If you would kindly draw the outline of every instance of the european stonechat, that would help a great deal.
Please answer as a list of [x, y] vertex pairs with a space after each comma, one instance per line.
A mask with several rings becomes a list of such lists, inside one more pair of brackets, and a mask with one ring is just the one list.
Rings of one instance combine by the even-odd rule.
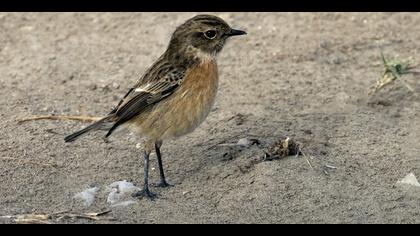
[[149, 156], [152, 150], [156, 151], [160, 175], [160, 182], [156, 186], [162, 187], [171, 186], [166, 182], [162, 162], [160, 148], [164, 140], [181, 136], [191, 132], [203, 122], [209, 113], [214, 103], [218, 87], [218, 72], [216, 57], [229, 37], [246, 34], [245, 31], [232, 29], [225, 21], [218, 17], [210, 15], [197, 15], [179, 26], [172, 35], [168, 47], [164, 53], [145, 73], [140, 79], [125, 95], [114, 109], [105, 117], [83, 129], [64, 138], [65, 142], [71, 142], [77, 139], [81, 135], [93, 130], [107, 130], [105, 137], [109, 136], [118, 128], [127, 128], [146, 138], [144, 145], [144, 186], [142, 190], [137, 196], [143, 195], [153, 199], [156, 195], [150, 191], [148, 183], [149, 161]]

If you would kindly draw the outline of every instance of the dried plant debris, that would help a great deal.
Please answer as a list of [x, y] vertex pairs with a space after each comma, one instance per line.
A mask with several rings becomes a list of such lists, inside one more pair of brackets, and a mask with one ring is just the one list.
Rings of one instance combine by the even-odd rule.
[[384, 68], [384, 72], [382, 76], [376, 83], [373, 89], [372, 88], [368, 95], [373, 95], [384, 87], [391, 84], [398, 79], [400, 81], [412, 92], [414, 92], [413, 88], [403, 80], [401, 78], [402, 75], [413, 73], [418, 73], [412, 70], [416, 67], [413, 65], [414, 61], [412, 57], [404, 60], [394, 59], [387, 60], [381, 51], [381, 57]]
[[36, 214], [32, 213], [28, 214], [14, 215], [0, 216], [0, 218], [13, 220], [15, 223], [24, 224], [45, 224], [58, 223], [65, 219], [79, 219], [96, 220], [94, 221], [103, 220], [115, 220], [111, 217], [102, 217], [112, 211], [110, 210], [100, 212], [78, 213], [73, 213], [66, 211], [49, 214]]
[[311, 169], [315, 169], [314, 168], [310, 160], [313, 157], [308, 157], [302, 150], [302, 145], [298, 143], [293, 139], [287, 137], [279, 140], [269, 147], [262, 159], [262, 161], [270, 161], [283, 158], [289, 156], [296, 156], [303, 155], [305, 159], [305, 160]]
[[337, 167], [327, 164], [326, 163], [323, 167], [323, 172], [325, 175], [329, 175], [330, 174], [329, 170], [336, 170], [337, 168]]
[[282, 158], [293, 155], [302, 155], [301, 149], [299, 144], [295, 141], [292, 139], [288, 137], [286, 137], [276, 142], [268, 148], [267, 152], [265, 152], [264, 161], [268, 161]]
[[12, 216], [10, 215], [4, 216], [0, 216], [0, 218], [7, 219], [11, 219], [16, 223], [20, 223], [35, 224], [33, 223], [42, 224], [49, 224], [50, 222], [51, 217], [50, 215], [42, 214], [23, 214], [21, 215], [16, 215]]
[[20, 124], [28, 121], [43, 120], [47, 119], [48, 120], [74, 120], [88, 122], [92, 122], [100, 120], [102, 117], [81, 116], [72, 116], [62, 115], [58, 116], [52, 115], [48, 115], [46, 116], [38, 116], [28, 117], [22, 118], [17, 120], [18, 124]]

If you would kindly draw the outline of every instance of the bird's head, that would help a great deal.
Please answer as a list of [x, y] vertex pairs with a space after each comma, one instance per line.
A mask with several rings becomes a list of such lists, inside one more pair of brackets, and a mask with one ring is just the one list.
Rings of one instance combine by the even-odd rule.
[[240, 30], [232, 29], [225, 21], [218, 17], [210, 15], [198, 15], [188, 20], [177, 28], [173, 34], [168, 49], [174, 52], [183, 52], [189, 54], [196, 54], [199, 56], [214, 56], [221, 51], [227, 39], [233, 36], [243, 35], [247, 32]]

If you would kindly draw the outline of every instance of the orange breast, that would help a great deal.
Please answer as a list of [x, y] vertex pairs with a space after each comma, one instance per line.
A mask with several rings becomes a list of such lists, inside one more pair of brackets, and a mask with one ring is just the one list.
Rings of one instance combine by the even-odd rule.
[[191, 132], [203, 122], [209, 113], [215, 101], [218, 85], [218, 69], [215, 60], [207, 60], [188, 70], [187, 70], [185, 79], [179, 89], [167, 99], [156, 105], [151, 111], [141, 115], [137, 123], [139, 133], [157, 139], [165, 139], [180, 136]]
[[197, 96], [197, 99], [206, 99], [203, 97], [210, 96], [216, 92], [218, 84], [218, 70], [217, 65], [215, 61], [205, 61], [197, 66], [192, 68], [187, 71], [186, 76], [181, 89], [176, 92], [185, 96], [188, 94], [192, 96], [192, 97]]
[[168, 133], [169, 136], [179, 136], [191, 132], [201, 124], [210, 112], [216, 97], [218, 85], [218, 69], [215, 61], [206, 61], [191, 69], [187, 72], [185, 80], [182, 85], [182, 86], [176, 93], [171, 102], [174, 108], [170, 110], [180, 115], [174, 121], [174, 126]]

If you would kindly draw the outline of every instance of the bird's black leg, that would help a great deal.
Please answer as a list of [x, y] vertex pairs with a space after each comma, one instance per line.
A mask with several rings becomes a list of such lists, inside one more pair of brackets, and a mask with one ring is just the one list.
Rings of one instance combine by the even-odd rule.
[[156, 184], [153, 185], [156, 187], [169, 187], [174, 185], [170, 184], [166, 181], [163, 166], [161, 156], [160, 148], [162, 144], [162, 141], [156, 141], [155, 144], [155, 150], [156, 152], [159, 169], [160, 175], [160, 182]]
[[133, 195], [135, 197], [143, 196], [147, 197], [152, 200], [156, 197], [156, 194], [150, 191], [149, 188], [148, 182], [149, 166], [149, 158], [150, 152], [145, 151], [144, 156], [144, 186], [142, 190], [138, 192]]

